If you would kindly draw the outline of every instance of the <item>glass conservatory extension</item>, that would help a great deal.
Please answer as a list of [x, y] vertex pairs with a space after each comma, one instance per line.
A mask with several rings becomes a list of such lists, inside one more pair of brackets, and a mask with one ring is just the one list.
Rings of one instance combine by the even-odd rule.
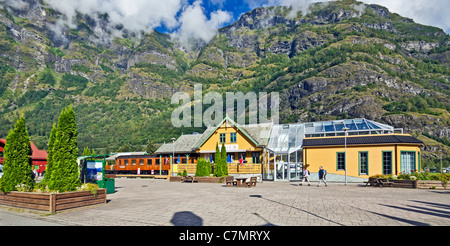
[[266, 159], [263, 169], [263, 179], [272, 180], [302, 180], [302, 172], [303, 164], [302, 160], [303, 156], [302, 148], [303, 138], [308, 137], [343, 136], [345, 135], [344, 129], [347, 129], [347, 135], [383, 134], [394, 133], [394, 131], [400, 131], [403, 133], [402, 129], [395, 129], [391, 126], [365, 119], [350, 119], [346, 120], [338, 120], [318, 122], [299, 123], [275, 125], [272, 128], [268, 144], [263, 152]]

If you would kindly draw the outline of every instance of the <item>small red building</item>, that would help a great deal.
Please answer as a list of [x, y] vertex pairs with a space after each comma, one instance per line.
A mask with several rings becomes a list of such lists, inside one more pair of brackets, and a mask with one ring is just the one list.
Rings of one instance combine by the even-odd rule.
[[[33, 169], [37, 169], [39, 173], [41, 173], [45, 170], [47, 162], [47, 151], [43, 150], [39, 150], [33, 142], [31, 142], [32, 155], [30, 156], [32, 161]], [[0, 139], [0, 165], [3, 165], [4, 160], [3, 151], [6, 143], [6, 139]]]

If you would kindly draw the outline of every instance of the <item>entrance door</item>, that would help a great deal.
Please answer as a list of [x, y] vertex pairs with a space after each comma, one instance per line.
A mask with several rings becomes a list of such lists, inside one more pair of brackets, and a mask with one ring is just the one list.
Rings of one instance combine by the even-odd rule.
[[284, 162], [278, 162], [280, 163], [276, 163], [276, 180], [287, 180], [288, 178], [287, 172], [287, 168], [288, 164]]
[[290, 163], [290, 180], [293, 181], [297, 181], [301, 180], [302, 176], [302, 165], [299, 163]]
[[298, 181], [302, 179], [302, 171], [301, 154], [302, 152], [297, 151], [290, 153], [289, 168], [289, 180], [292, 181]]
[[275, 180], [288, 180], [288, 159], [287, 161], [288, 155], [286, 154], [283, 154], [279, 155], [275, 155], [276, 164], [275, 167], [276, 177], [275, 175]]

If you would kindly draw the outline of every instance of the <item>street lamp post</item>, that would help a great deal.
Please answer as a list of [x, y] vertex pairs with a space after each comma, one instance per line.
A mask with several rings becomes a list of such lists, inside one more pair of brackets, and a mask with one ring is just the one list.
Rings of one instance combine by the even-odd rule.
[[347, 131], [350, 129], [346, 127], [345, 126], [342, 130], [344, 131], [345, 135], [344, 139], [345, 139], [344, 145], [345, 145], [344, 161], [345, 177], [345, 185], [347, 185]]
[[[172, 173], [174, 170], [173, 171], [174, 165], [174, 144], [175, 138], [171, 138], [171, 139], [173, 142], [172, 146], [173, 148], [172, 162], [171, 171], [172, 169]], [[172, 174], [173, 177], [173, 173]]]

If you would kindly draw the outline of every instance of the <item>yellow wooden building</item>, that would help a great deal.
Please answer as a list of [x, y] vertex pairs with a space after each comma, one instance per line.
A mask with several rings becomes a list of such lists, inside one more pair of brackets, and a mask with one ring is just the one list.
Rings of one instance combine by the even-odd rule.
[[360, 182], [372, 175], [383, 174], [398, 174], [420, 169], [420, 149], [424, 143], [407, 134], [403, 134], [403, 129], [395, 129], [391, 126], [364, 119], [336, 120], [332, 121], [284, 124], [276, 124], [270, 123], [241, 125], [226, 117], [216, 126], [210, 126], [202, 133], [195, 133], [181, 136], [171, 143], [164, 144], [155, 152], [162, 157], [176, 157], [171, 159], [174, 165], [172, 175], [187, 169], [188, 173], [195, 173], [197, 158], [203, 158], [213, 163], [217, 144], [220, 150], [224, 144], [228, 157], [227, 159], [229, 174], [235, 176], [243, 175], [252, 176], [257, 176], [261, 179], [278, 181], [297, 181], [303, 179], [303, 166], [308, 163], [312, 180], [316, 179], [319, 166], [323, 166], [328, 172], [327, 179], [331, 181], [344, 181], [345, 170], [347, 166], [347, 176], [351, 182]]
[[[261, 177], [263, 150], [267, 144], [270, 131], [273, 123], [240, 125], [228, 117], [226, 117], [216, 126], [210, 126], [201, 134], [198, 133], [194, 134], [183, 135], [172, 143], [168, 143], [161, 146], [155, 153], [164, 156], [170, 156], [175, 155], [173, 172], [181, 172], [184, 168], [190, 173], [195, 173], [195, 161], [191, 158], [202, 158], [213, 163], [215, 159], [216, 145], [221, 149], [224, 144], [227, 154], [228, 171], [230, 175], [246, 174]], [[189, 156], [188, 161], [184, 163], [176, 163], [178, 155], [185, 156]]]
[[328, 174], [343, 176], [345, 175], [345, 170], [347, 167], [347, 176], [366, 179], [370, 176], [379, 174], [390, 175], [398, 175], [402, 173], [409, 173], [420, 170], [421, 157], [420, 153], [424, 143], [408, 134], [378, 134], [376, 135], [357, 135], [333, 137], [316, 137], [303, 139], [303, 163], [309, 165], [308, 169], [312, 172], [317, 172], [320, 165], [326, 170]]
[[195, 151], [200, 154], [200, 157], [209, 160], [214, 160], [214, 155], [216, 151], [216, 145], [218, 145], [220, 150], [224, 144], [228, 156], [228, 163], [239, 163], [240, 158], [245, 163], [256, 163], [260, 164], [262, 155], [263, 149], [267, 144], [268, 136], [271, 127], [271, 123], [263, 124], [258, 124], [240, 125], [227, 117], [217, 126], [208, 128], [203, 135], [202, 139], [198, 142]]

